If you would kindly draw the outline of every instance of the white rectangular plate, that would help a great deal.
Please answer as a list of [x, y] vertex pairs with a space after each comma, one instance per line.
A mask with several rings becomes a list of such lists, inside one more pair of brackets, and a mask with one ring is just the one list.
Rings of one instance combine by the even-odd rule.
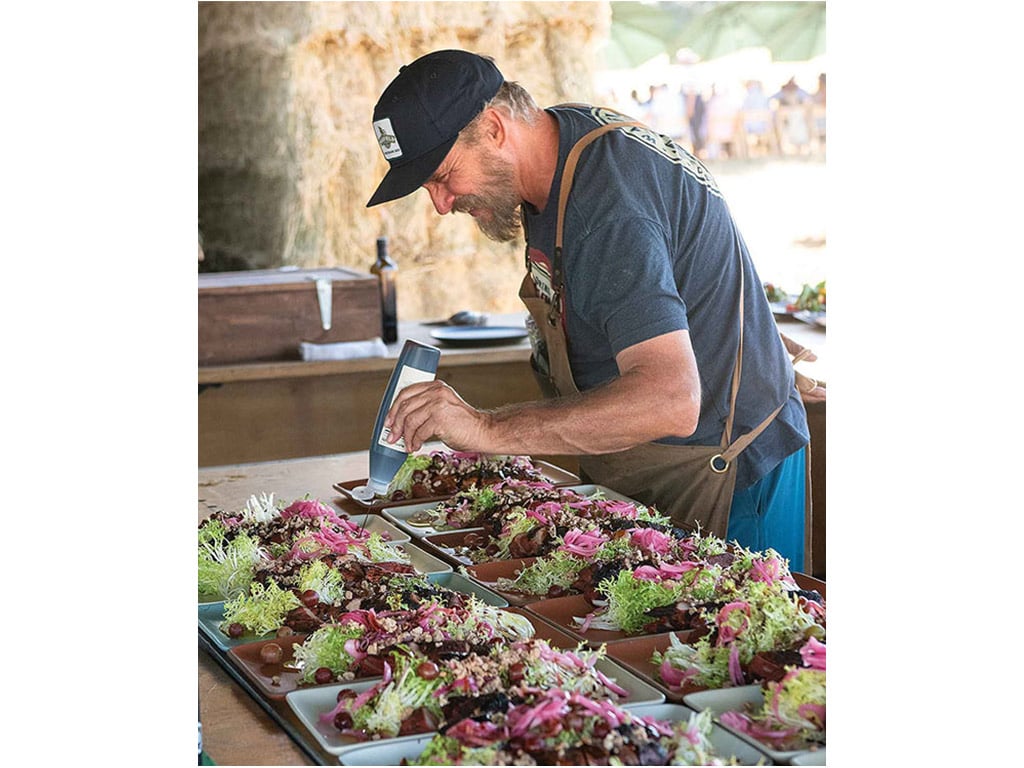
[[[747, 685], [720, 689], [706, 690], [686, 695], [683, 700], [686, 705], [697, 710], [710, 709], [717, 723], [720, 715], [727, 711], [743, 711], [746, 705], [761, 706], [765, 700], [760, 685]], [[778, 750], [744, 733], [722, 726], [724, 728], [768, 755], [777, 763], [789, 763], [791, 759], [808, 751], [804, 749], [796, 750]]]

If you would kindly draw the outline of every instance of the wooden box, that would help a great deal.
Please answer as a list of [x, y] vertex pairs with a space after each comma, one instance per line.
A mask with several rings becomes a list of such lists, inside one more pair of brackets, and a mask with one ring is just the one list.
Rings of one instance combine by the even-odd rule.
[[263, 270], [199, 274], [198, 301], [198, 340], [199, 366], [300, 359], [300, 342], [331, 343], [371, 339], [382, 335], [382, 321], [378, 282], [376, 276], [342, 268]]

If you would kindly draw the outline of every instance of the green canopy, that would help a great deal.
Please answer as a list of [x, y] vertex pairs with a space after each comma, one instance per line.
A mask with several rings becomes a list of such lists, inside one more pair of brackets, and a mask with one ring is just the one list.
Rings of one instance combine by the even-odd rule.
[[769, 50], [774, 61], [806, 61], [825, 53], [825, 2], [752, 2], [611, 2], [612, 19], [610, 38], [605, 54], [605, 65], [610, 69], [635, 67], [661, 54], [667, 54], [671, 62], [679, 49], [689, 49], [704, 59], [713, 59], [746, 48], [763, 47]]

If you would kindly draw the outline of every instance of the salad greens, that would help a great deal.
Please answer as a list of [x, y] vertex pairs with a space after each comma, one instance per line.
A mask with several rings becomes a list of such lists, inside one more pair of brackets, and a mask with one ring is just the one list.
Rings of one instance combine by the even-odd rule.
[[433, 465], [433, 457], [429, 454], [409, 455], [396, 472], [385, 494], [390, 495], [397, 491], [409, 492], [413, 484], [413, 474], [417, 471], [425, 471]]
[[227, 526], [221, 521], [216, 520], [199, 529], [198, 562], [198, 592], [200, 597], [212, 600], [232, 598], [245, 593], [252, 579], [257, 564], [268, 559], [268, 555], [256, 539], [244, 532], [229, 539]]
[[824, 744], [826, 740], [826, 675], [825, 670], [801, 667], [791, 669], [781, 681], [768, 682], [763, 704], [749, 712], [727, 711], [718, 716], [722, 724], [769, 744], [777, 749], [799, 748], [808, 743]]
[[326, 667], [336, 675], [340, 675], [348, 671], [356, 659], [348, 650], [349, 642], [361, 637], [364, 632], [364, 627], [354, 621], [349, 623], [325, 625], [314, 632], [301, 643], [293, 646], [293, 656], [295, 664], [301, 668], [300, 681], [306, 683], [314, 682], [316, 670], [321, 667]]
[[670, 646], [663, 653], [655, 652], [651, 662], [658, 665], [663, 679], [672, 688], [679, 689], [686, 683], [709, 689], [746, 684], [743, 671], [757, 653], [800, 647], [810, 638], [817, 640], [825, 638], [825, 628], [800, 606], [799, 600], [788, 591], [764, 582], [750, 582], [727, 603], [720, 606], [711, 606], [702, 612], [703, 619], [713, 631], [689, 645], [681, 643], [674, 634], [670, 636]]
[[226, 601], [224, 607], [225, 626], [234, 623], [240, 624], [260, 636], [281, 627], [287, 614], [301, 605], [299, 599], [289, 590], [282, 589], [272, 581], [265, 585], [256, 581], [250, 585], [248, 594], [239, 595], [236, 599]]
[[427, 647], [454, 640], [489, 645], [499, 641], [513, 641], [532, 637], [535, 631], [533, 625], [526, 616], [509, 612], [486, 604], [472, 595], [463, 607], [457, 608], [434, 603], [425, 603], [414, 609], [402, 609], [389, 611], [355, 610], [344, 613], [337, 622], [320, 626], [302, 643], [294, 647], [294, 657], [302, 668], [301, 681], [313, 682], [317, 668], [326, 667], [337, 676], [343, 675], [368, 656], [387, 657], [397, 653], [412, 653], [415, 647]]

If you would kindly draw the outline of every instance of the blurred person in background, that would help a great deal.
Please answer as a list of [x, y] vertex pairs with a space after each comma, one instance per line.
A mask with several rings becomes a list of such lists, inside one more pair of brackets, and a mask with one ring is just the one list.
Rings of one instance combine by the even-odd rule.
[[809, 149], [810, 139], [808, 107], [811, 100], [810, 95], [796, 83], [795, 78], [791, 77], [770, 99], [776, 103], [776, 117], [778, 134], [783, 147], [794, 153], [803, 154]]

